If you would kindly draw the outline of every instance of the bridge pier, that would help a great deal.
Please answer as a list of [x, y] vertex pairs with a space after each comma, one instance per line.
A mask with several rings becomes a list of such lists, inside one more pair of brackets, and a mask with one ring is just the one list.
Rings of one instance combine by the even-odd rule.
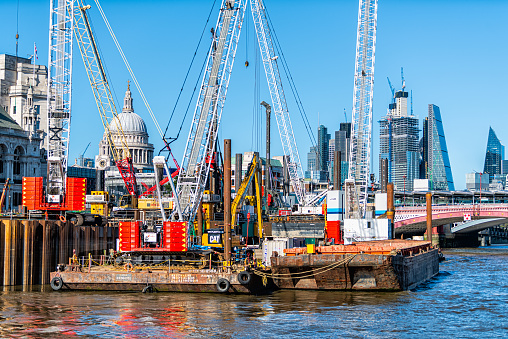
[[489, 246], [491, 245], [491, 237], [488, 235], [480, 235], [480, 243], [482, 247]]

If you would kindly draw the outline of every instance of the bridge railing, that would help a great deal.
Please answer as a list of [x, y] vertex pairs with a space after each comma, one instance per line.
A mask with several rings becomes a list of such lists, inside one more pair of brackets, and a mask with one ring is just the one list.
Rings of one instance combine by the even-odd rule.
[[[472, 205], [432, 205], [432, 214], [446, 213], [461, 212], [475, 214], [473, 213], [486, 212], [508, 212], [508, 204], [476, 204]], [[397, 207], [395, 210], [395, 221], [419, 217], [426, 215], [426, 207], [412, 207]]]

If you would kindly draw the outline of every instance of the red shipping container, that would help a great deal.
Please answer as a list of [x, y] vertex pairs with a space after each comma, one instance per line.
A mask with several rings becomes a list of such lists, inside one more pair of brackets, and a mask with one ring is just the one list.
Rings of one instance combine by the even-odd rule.
[[340, 228], [340, 221], [333, 221], [327, 220], [326, 222], [327, 238], [331, 239], [332, 238], [334, 239], [336, 244], [341, 243], [342, 243], [342, 238]]
[[66, 209], [76, 211], [84, 211], [85, 209], [86, 182], [86, 178], [67, 178], [66, 185], [66, 200], [65, 205]]
[[171, 251], [180, 252], [187, 251], [187, 222], [164, 222], [164, 229], [163, 244], [164, 248]]
[[130, 251], [134, 249], [139, 247], [140, 242], [140, 238], [139, 229], [141, 225], [140, 221], [134, 222], [119, 222], [119, 228], [120, 250], [123, 251]]
[[36, 210], [41, 208], [43, 193], [43, 187], [42, 185], [43, 181], [43, 177], [24, 177], [22, 183], [22, 205], [27, 207], [28, 210]]

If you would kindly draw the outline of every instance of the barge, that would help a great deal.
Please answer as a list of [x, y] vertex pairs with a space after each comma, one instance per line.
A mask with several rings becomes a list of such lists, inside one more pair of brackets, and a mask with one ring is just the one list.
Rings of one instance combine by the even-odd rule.
[[269, 286], [264, 286], [261, 277], [253, 275], [246, 271], [238, 272], [221, 272], [215, 269], [191, 270], [184, 272], [179, 272], [178, 270], [166, 271], [127, 271], [119, 269], [96, 269], [89, 271], [75, 271], [67, 270], [51, 273], [51, 285], [53, 289], [58, 290], [130, 291], [139, 292], [153, 292], [157, 291], [172, 292], [210, 292], [260, 294], [268, 292]]
[[70, 258], [68, 265], [59, 264], [57, 270], [51, 273], [51, 287], [55, 290], [129, 291], [138, 292], [208, 292], [231, 293], [263, 294], [271, 292], [275, 287], [272, 280], [265, 277], [253, 274], [254, 261], [232, 264], [226, 267], [225, 262], [212, 262], [204, 260], [168, 260], [161, 263], [149, 265], [144, 264], [140, 265], [136, 264], [132, 261], [123, 262], [118, 260], [102, 260], [105, 256], [96, 261], [91, 256], [87, 259]]
[[[321, 246], [313, 248], [309, 246], [310, 252], [305, 248], [284, 249], [285, 256], [272, 256], [271, 261], [271, 276], [276, 286], [281, 289], [351, 290], [389, 290], [396, 291], [412, 289], [435, 276], [439, 273], [439, 250], [432, 247], [430, 241], [390, 240], [359, 242], [348, 245]], [[262, 271], [256, 273], [263, 275]]]

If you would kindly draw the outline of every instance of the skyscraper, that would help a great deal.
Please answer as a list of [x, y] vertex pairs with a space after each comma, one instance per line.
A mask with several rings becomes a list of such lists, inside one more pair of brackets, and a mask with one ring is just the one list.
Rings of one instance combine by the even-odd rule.
[[418, 150], [419, 138], [418, 119], [412, 115], [408, 115], [408, 104], [407, 106], [408, 93], [403, 89], [395, 93], [394, 98], [394, 102], [390, 104], [387, 115], [380, 120], [380, 159], [388, 159], [388, 180], [393, 182], [396, 190], [404, 190], [409, 191], [413, 190], [413, 180], [419, 178], [419, 155]]
[[435, 190], [444, 190], [451, 191], [455, 190], [449, 157], [447, 149], [444, 131], [439, 107], [430, 103], [428, 106], [428, 117], [424, 120], [423, 151], [422, 159], [426, 166], [426, 177], [429, 181], [430, 189]]
[[[331, 139], [330, 143], [333, 141], [334, 145], [333, 146], [334, 150], [341, 153], [341, 162], [340, 166], [341, 170], [341, 177], [340, 181], [342, 184], [347, 177], [349, 168], [348, 164], [350, 147], [351, 123], [340, 123], [340, 129], [334, 132], [335, 139]], [[335, 154], [331, 154], [329, 159], [333, 159], [329, 167], [330, 176], [330, 180], [333, 180], [333, 176], [331, 172], [333, 172], [333, 163], [336, 163], [334, 158]], [[332, 149], [330, 144], [330, 150]]]
[[321, 171], [328, 171], [329, 148], [329, 144], [330, 136], [327, 132], [327, 128], [323, 125], [318, 126], [318, 158], [317, 169]]
[[504, 147], [499, 140], [491, 127], [489, 127], [489, 132], [487, 144], [487, 147], [483, 172], [489, 173], [490, 181], [492, 181], [495, 175], [502, 175], [502, 161], [506, 159], [504, 159]]
[[310, 150], [307, 154], [307, 170], [305, 173], [305, 177], [308, 179], [313, 179], [317, 176], [315, 174], [317, 170], [317, 148], [316, 146], [312, 146], [311, 145]]
[[335, 131], [335, 150], [341, 152], [341, 157], [342, 161], [349, 161], [350, 140], [351, 130], [351, 123], [340, 123], [340, 127], [339, 131]]
[[329, 180], [332, 181], [333, 181], [333, 169], [334, 159], [335, 145], [335, 141], [334, 139], [330, 139], [329, 141], [328, 154], [328, 168], [327, 170], [329, 174]]

